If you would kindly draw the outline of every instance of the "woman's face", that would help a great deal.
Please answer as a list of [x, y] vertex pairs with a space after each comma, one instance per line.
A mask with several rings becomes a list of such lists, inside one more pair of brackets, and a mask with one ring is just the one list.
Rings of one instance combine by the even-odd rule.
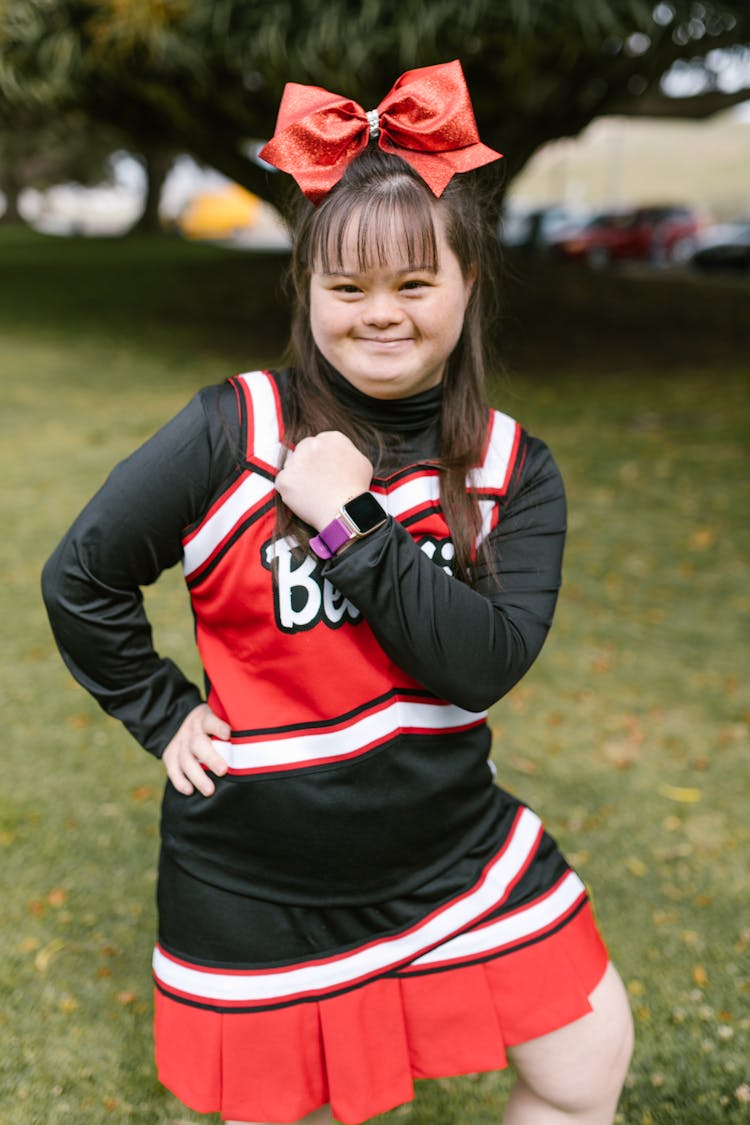
[[459, 340], [473, 280], [464, 278], [457, 258], [448, 245], [441, 213], [436, 206], [434, 216], [438, 256], [436, 269], [413, 268], [396, 240], [389, 264], [359, 271], [355, 222], [351, 224], [344, 242], [340, 272], [330, 273], [313, 270], [310, 283], [310, 314], [313, 337], [323, 357], [360, 391], [374, 398], [395, 399], [413, 395], [436, 385], [442, 380], [447, 360]]

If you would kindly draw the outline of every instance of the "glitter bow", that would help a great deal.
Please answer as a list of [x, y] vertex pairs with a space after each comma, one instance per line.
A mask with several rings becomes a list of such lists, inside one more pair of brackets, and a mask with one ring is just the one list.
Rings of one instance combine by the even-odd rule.
[[375, 138], [382, 149], [404, 158], [417, 172], [438, 198], [455, 173], [469, 171], [498, 159], [502, 155], [481, 143], [461, 65], [455, 61], [408, 71], [398, 79], [376, 110], [366, 111], [354, 101], [332, 93], [320, 87], [288, 83], [282, 96], [275, 135], [258, 154], [268, 163], [291, 174], [307, 197], [317, 204], [340, 179], [347, 165]]

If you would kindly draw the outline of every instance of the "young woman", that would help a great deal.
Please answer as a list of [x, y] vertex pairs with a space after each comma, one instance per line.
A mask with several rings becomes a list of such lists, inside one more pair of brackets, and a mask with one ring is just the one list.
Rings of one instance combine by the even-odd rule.
[[[180, 415], [116, 469], [75, 523], [44, 569], [44, 592], [58, 645], [73, 674], [167, 769], [159, 879], [159, 941], [154, 955], [156, 1051], [160, 1077], [189, 1107], [244, 1122], [361, 1122], [412, 1098], [414, 1078], [453, 1075], [514, 1065], [518, 1076], [504, 1119], [507, 1125], [611, 1123], [630, 1054], [631, 1026], [626, 996], [597, 931], [584, 889], [533, 812], [494, 783], [486, 711], [525, 674], [544, 643], [558, 594], [566, 505], [558, 471], [546, 446], [484, 401], [493, 240], [471, 172], [499, 156], [480, 144], [459, 63], [408, 72], [374, 112], [316, 88], [288, 86], [267, 160], [294, 173], [305, 194], [294, 235], [294, 366], [281, 371], [254, 371], [201, 391]], [[139, 589], [179, 560], [184, 568], [206, 680], [206, 697], [153, 648]]]

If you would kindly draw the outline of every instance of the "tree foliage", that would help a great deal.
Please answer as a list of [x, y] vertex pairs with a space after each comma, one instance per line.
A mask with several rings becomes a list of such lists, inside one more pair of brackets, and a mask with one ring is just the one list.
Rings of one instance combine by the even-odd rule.
[[[446, 0], [6, 0], [0, 9], [0, 91], [11, 104], [80, 109], [123, 130], [137, 149], [187, 151], [254, 190], [273, 198], [282, 179], [263, 172], [248, 156], [248, 140], [270, 136], [284, 83], [290, 80], [316, 84], [351, 96], [367, 108], [376, 105], [402, 70], [460, 57], [467, 75], [483, 140], [506, 153], [506, 175], [513, 177], [540, 145], [553, 138], [578, 133], [593, 117], [606, 113], [700, 116], [750, 96], [750, 86], [742, 91], [722, 90], [723, 50], [750, 51], [750, 5], [744, 0]], [[663, 78], [676, 64], [691, 69], [695, 91], [688, 99], [668, 97]]]
[[42, 189], [63, 182], [73, 181], [88, 186], [100, 183], [112, 174], [111, 155], [125, 144], [122, 135], [102, 121], [91, 121], [82, 110], [68, 109], [59, 113], [52, 113], [37, 104], [10, 104], [0, 96], [0, 188], [5, 198], [5, 208], [0, 217], [2, 223], [21, 221], [18, 206], [19, 197], [24, 188], [31, 186]]

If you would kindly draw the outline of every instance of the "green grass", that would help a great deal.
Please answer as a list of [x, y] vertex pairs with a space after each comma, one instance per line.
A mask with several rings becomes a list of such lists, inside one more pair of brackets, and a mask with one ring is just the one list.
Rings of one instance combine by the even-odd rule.
[[[746, 647], [750, 588], [747, 371], [744, 356], [669, 372], [621, 359], [604, 378], [578, 355], [566, 366], [518, 373], [495, 389], [495, 402], [550, 441], [566, 476], [570, 501], [570, 536], [563, 596], [548, 647], [528, 677], [493, 713], [500, 779], [540, 811], [591, 886], [600, 923], [632, 997], [639, 1043], [618, 1119], [625, 1125], [736, 1125], [748, 1118], [750, 999], [748, 891], [748, 732], [750, 721]], [[5, 891], [0, 926], [0, 1122], [15, 1125], [197, 1122], [155, 1080], [151, 1059], [149, 960], [155, 925], [153, 899], [161, 770], [71, 682], [53, 647], [38, 594], [38, 570], [59, 536], [111, 466], [178, 409], [197, 387], [279, 355], [285, 332], [278, 294], [279, 261], [167, 241], [63, 242], [5, 231], [0, 238], [0, 322], [3, 648], [0, 686], [5, 734], [0, 839]], [[507, 1074], [419, 1084], [415, 1102], [381, 1119], [424, 1125], [494, 1125], [501, 1117]], [[170, 573], [147, 595], [159, 647], [195, 672], [186, 602], [177, 573]], [[586, 326], [573, 316], [567, 328], [581, 334]]]

